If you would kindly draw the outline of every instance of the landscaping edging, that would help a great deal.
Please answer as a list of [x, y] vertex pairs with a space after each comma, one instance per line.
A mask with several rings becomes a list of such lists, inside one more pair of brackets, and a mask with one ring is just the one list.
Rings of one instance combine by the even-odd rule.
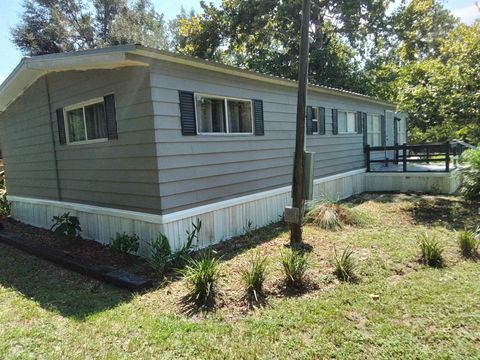
[[142, 291], [150, 288], [154, 285], [152, 280], [129, 272], [119, 268], [111, 266], [95, 265], [86, 261], [82, 258], [71, 254], [65, 251], [58, 250], [44, 246], [36, 246], [22, 240], [9, 232], [0, 231], [0, 242], [16, 248], [37, 257], [44, 259], [68, 269], [79, 273], [131, 291]]

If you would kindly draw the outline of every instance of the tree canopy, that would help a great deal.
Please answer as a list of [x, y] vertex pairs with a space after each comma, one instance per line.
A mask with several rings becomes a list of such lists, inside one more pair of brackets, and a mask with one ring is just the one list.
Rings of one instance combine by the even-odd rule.
[[150, 0], [136, 0], [132, 2], [125, 0], [25, 0], [23, 4], [24, 12], [20, 23], [11, 30], [13, 41], [22, 52], [27, 55], [37, 55], [77, 50], [129, 43], [141, 43], [147, 46], [162, 48], [167, 47], [167, 37], [165, 23], [162, 15], [156, 12]]

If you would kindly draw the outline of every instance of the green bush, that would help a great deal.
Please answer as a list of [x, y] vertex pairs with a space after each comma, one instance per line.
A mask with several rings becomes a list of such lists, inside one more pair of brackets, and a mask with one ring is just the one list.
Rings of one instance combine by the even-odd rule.
[[479, 244], [479, 240], [475, 233], [472, 231], [466, 231], [468, 230], [459, 232], [458, 237], [458, 242], [460, 249], [462, 253], [465, 257], [471, 257], [475, 254]]
[[186, 267], [180, 271], [190, 287], [189, 298], [192, 301], [199, 307], [210, 307], [214, 305], [218, 287], [218, 285], [221, 275], [219, 268], [219, 260], [215, 258], [213, 251], [209, 249], [201, 253], [198, 259], [191, 258], [187, 260]]
[[2, 192], [4, 193], [0, 195], [0, 216], [8, 216], [10, 215], [11, 207], [11, 203], [8, 201], [6, 192]]
[[441, 267], [443, 264], [443, 253], [444, 249], [442, 245], [436, 240], [435, 236], [429, 234], [426, 232], [419, 237], [419, 244], [421, 251], [421, 259], [423, 263], [429, 266], [436, 267]]
[[242, 270], [242, 278], [247, 296], [251, 299], [258, 301], [260, 296], [263, 295], [263, 284], [265, 280], [266, 276], [267, 266], [267, 258], [262, 256], [258, 253], [253, 256], [248, 266]]
[[79, 218], [75, 216], [71, 216], [69, 212], [67, 212], [59, 216], [55, 216], [51, 219], [54, 223], [51, 228], [56, 236], [65, 236], [74, 237], [78, 235], [83, 230], [81, 230]]
[[334, 273], [337, 278], [342, 281], [353, 281], [356, 277], [355, 273], [356, 265], [353, 258], [353, 251], [347, 246], [339, 257], [335, 247], [334, 246], [335, 268]]
[[471, 149], [464, 152], [460, 158], [460, 161], [462, 165], [461, 174], [461, 183], [460, 192], [466, 199], [474, 201], [480, 201], [480, 149]]
[[300, 288], [305, 285], [305, 274], [308, 267], [308, 263], [306, 255], [302, 252], [298, 250], [293, 249], [291, 250], [285, 251], [282, 253], [281, 260], [282, 265], [286, 279], [286, 284], [291, 287]]
[[202, 223], [198, 218], [196, 223], [192, 223], [193, 231], [187, 230], [187, 240], [183, 246], [176, 251], [172, 251], [168, 238], [164, 234], [160, 233], [158, 235], [151, 243], [150, 256], [148, 260], [149, 264], [157, 273], [162, 274], [169, 268], [176, 267], [181, 267], [190, 256], [196, 246], [193, 241], [198, 241], [198, 234], [202, 227]]
[[114, 250], [124, 254], [138, 252], [140, 240], [137, 234], [128, 234], [124, 232], [122, 233], [116, 233], [116, 237], [112, 240], [110, 244], [110, 248]]
[[350, 208], [343, 204], [339, 204], [329, 201], [327, 201], [315, 207], [310, 211], [307, 214], [305, 218], [306, 223], [310, 223], [316, 225], [325, 230], [329, 230], [334, 231], [342, 228], [347, 225], [356, 226], [366, 225], [369, 221], [366, 215], [355, 209]]

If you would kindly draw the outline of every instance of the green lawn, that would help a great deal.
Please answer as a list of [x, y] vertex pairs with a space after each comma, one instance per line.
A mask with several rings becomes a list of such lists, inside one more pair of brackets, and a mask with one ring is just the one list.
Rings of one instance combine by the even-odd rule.
[[[279, 279], [278, 256], [289, 235], [281, 227], [273, 226], [259, 232], [240, 248], [224, 249], [222, 267], [225, 274], [222, 297], [217, 310], [208, 314], [187, 315], [181, 311], [178, 303], [186, 291], [183, 281], [176, 281], [142, 295], [134, 295], [62, 269], [0, 244], [0, 359], [49, 358], [242, 358], [392, 358], [433, 359], [480, 358], [480, 262], [462, 259], [456, 246], [454, 230], [473, 225], [478, 220], [477, 209], [449, 197], [381, 196], [366, 195], [351, 204], [368, 216], [368, 224], [360, 228], [348, 228], [335, 232], [327, 232], [308, 225], [305, 229], [305, 240], [312, 245], [310, 279], [318, 288], [297, 296], [283, 294]], [[249, 258], [254, 248], [271, 257], [270, 282], [266, 285], [270, 294], [266, 308], [246, 311], [240, 305], [239, 270]], [[446, 245], [446, 267], [439, 269], [426, 268], [418, 263], [418, 250], [416, 236], [428, 228]], [[340, 283], [331, 277], [333, 244], [342, 250], [348, 243], [354, 248], [360, 280], [356, 284]], [[372, 299], [371, 294], [379, 294], [379, 300]]]

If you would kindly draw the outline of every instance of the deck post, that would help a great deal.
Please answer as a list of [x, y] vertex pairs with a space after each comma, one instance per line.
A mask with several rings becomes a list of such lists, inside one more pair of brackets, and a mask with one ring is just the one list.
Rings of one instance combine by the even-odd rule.
[[403, 172], [407, 172], [407, 145], [405, 144], [402, 145], [403, 168]]
[[448, 172], [449, 172], [450, 168], [450, 143], [448, 142], [446, 143], [445, 158], [445, 166], [446, 164], [445, 171]]
[[370, 145], [366, 144], [368, 145], [365, 145], [366, 161], [367, 172], [370, 172], [371, 168], [370, 170]]

